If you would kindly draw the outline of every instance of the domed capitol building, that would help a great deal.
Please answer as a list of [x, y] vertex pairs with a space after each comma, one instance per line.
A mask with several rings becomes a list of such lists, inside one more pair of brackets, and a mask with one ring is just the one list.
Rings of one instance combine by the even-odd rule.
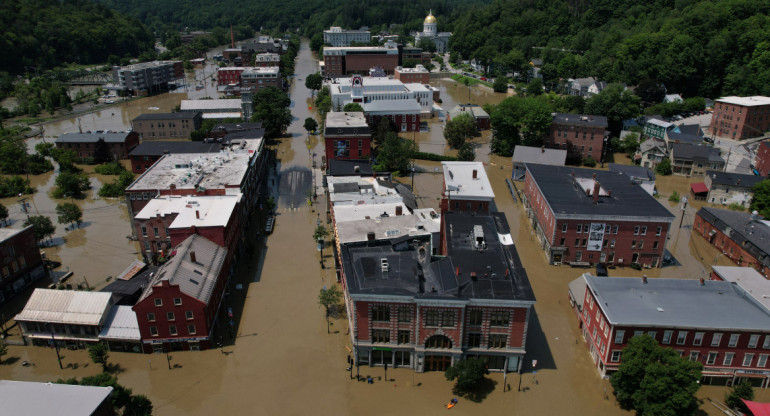
[[424, 21], [423, 31], [415, 33], [415, 46], [418, 46], [420, 41], [424, 38], [430, 39], [434, 44], [438, 53], [444, 53], [448, 51], [448, 43], [452, 33], [450, 32], [437, 32], [437, 19], [432, 14], [432, 9]]

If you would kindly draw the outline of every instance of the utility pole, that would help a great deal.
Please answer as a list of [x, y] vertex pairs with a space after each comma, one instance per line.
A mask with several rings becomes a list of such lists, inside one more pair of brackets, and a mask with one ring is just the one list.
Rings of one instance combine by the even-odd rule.
[[49, 324], [51, 329], [51, 337], [52, 335], [51, 342], [53, 347], [54, 347], [57, 357], [58, 363], [61, 369], [63, 370], [63, 366], [62, 363], [59, 349], [58, 345], [55, 340], [54, 332], [54, 328], [53, 324]]

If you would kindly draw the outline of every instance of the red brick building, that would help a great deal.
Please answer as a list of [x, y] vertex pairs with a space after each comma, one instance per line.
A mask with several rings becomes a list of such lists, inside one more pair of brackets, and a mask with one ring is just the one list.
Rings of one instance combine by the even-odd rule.
[[31, 225], [23, 229], [0, 228], [0, 305], [40, 279], [47, 275], [32, 227]]
[[483, 165], [481, 162], [442, 162], [443, 178], [443, 187], [442, 198], [440, 206], [441, 212], [454, 211], [489, 212], [495, 196]]
[[524, 184], [523, 201], [527, 209], [527, 215], [551, 264], [574, 263], [580, 265], [603, 263], [622, 266], [636, 263], [643, 266], [660, 267], [670, 226], [675, 216], [627, 176], [621, 173], [550, 165], [526, 164], [526, 175]]
[[255, 58], [254, 67], [280, 67], [280, 55], [276, 53], [263, 53], [261, 54], [257, 54]]
[[568, 151], [568, 159], [582, 159], [590, 157], [598, 162], [602, 159], [604, 140], [608, 133], [607, 129], [608, 123], [605, 116], [556, 113], [553, 117], [550, 132], [544, 139], [545, 146], [549, 148], [564, 149]]
[[394, 78], [404, 83], [404, 84], [411, 83], [430, 84], [430, 72], [422, 65], [418, 65], [413, 68], [404, 68], [400, 66], [396, 67], [394, 71]]
[[187, 350], [202, 350], [211, 348], [212, 344], [211, 336], [221, 307], [222, 299], [230, 274], [227, 250], [199, 235], [195, 234], [187, 238], [179, 245], [174, 248], [173, 257], [164, 264], [153, 277], [137, 303], [133, 308], [136, 314], [145, 353]]
[[755, 169], [761, 177], [766, 177], [770, 176], [770, 142], [766, 141], [762, 141], [759, 145], [757, 149], [757, 154], [755, 160]]
[[242, 82], [241, 74], [245, 71], [251, 69], [248, 67], [223, 67], [218, 69], [217, 74], [217, 86], [225, 86], [233, 84], [241, 86]]
[[161, 256], [168, 256], [171, 250], [191, 235], [198, 234], [227, 249], [230, 256], [236, 254], [241, 233], [240, 203], [242, 195], [232, 195], [188, 197], [170, 196], [152, 199], [133, 219], [134, 230], [146, 261], [156, 263]]
[[56, 147], [60, 149], [72, 150], [81, 158], [93, 158], [99, 142], [102, 141], [107, 145], [111, 156], [115, 159], [128, 159], [130, 153], [139, 143], [139, 134], [135, 132], [90, 131], [82, 133], [64, 133], [55, 140]]
[[337, 159], [369, 159], [371, 155], [371, 136], [369, 127], [362, 112], [330, 112], [327, 115], [324, 125], [324, 132], [326, 155], [326, 160]]
[[742, 97], [733, 96], [716, 99], [709, 129], [712, 135], [734, 139], [743, 139], [762, 136], [770, 129], [770, 97], [758, 96]]
[[730, 385], [747, 381], [758, 387], [767, 387], [770, 374], [767, 364], [770, 353], [770, 313], [750, 299], [742, 288], [729, 282], [687, 279], [607, 278], [585, 274], [569, 284], [570, 301], [577, 315], [584, 340], [601, 375], [614, 373], [622, 361], [622, 352], [631, 337], [646, 335], [653, 337], [660, 345], [676, 350], [680, 356], [704, 364], [702, 384]]
[[[442, 236], [445, 258], [431, 260], [430, 236], [411, 236], [407, 239], [343, 244], [340, 249], [341, 275], [350, 333], [357, 365], [407, 367], [418, 371], [443, 371], [455, 361], [465, 357], [480, 357], [486, 359], [490, 371], [515, 371], [520, 369], [526, 350], [527, 325], [531, 308], [535, 300], [527, 277], [513, 244], [497, 236], [510, 234], [503, 214], [487, 214], [453, 213], [445, 213]], [[469, 234], [474, 236], [473, 244], [466, 242]]]
[[421, 106], [417, 101], [411, 100], [382, 100], [362, 104], [367, 121], [371, 129], [375, 129], [383, 118], [389, 118], [397, 131], [404, 132], [420, 131], [421, 115]]
[[770, 269], [770, 226], [764, 221], [752, 214], [736, 211], [704, 207], [697, 212], [693, 226], [693, 238], [699, 238], [696, 234], [706, 239], [724, 255], [740, 266], [755, 268], [759, 272], [767, 278]]
[[381, 68], [389, 75], [393, 74], [396, 67], [400, 65], [401, 61], [399, 49], [395, 43], [389, 42], [385, 46], [347, 47], [325, 47], [323, 51], [323, 60], [325, 68], [325, 76], [328, 78], [336, 78], [355, 73], [368, 73], [369, 69], [376, 67]]
[[144, 113], [132, 120], [132, 130], [139, 135], [140, 141], [155, 140], [189, 140], [192, 132], [199, 129], [202, 123], [202, 118], [201, 113], [191, 112], [176, 112], [172, 113]]

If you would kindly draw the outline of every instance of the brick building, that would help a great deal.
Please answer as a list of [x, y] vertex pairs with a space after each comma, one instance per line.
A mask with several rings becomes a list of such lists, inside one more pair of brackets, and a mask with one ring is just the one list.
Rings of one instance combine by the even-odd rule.
[[140, 174], [146, 171], [158, 160], [166, 154], [183, 154], [206, 153], [219, 153], [223, 148], [221, 143], [214, 141], [165, 141], [159, 140], [157, 141], [144, 141], [132, 150], [129, 155], [132, 168], [132, 172]]
[[718, 249], [727, 257], [739, 266], [753, 267], [763, 275], [767, 277], [770, 272], [770, 226], [767, 221], [761, 219], [753, 214], [729, 210], [704, 207], [697, 211], [693, 226], [693, 238], [698, 238], [696, 234], [701, 236]]
[[724, 169], [725, 164], [725, 160], [721, 158], [719, 149], [710, 146], [706, 146], [688, 143], [672, 143], [669, 155], [672, 165], [672, 171], [674, 175], [691, 176], [704, 176], [707, 170], [714, 170], [719, 171]]
[[140, 140], [144, 141], [151, 140], [189, 140], [192, 132], [199, 129], [202, 123], [201, 113], [191, 112], [175, 112], [173, 113], [146, 113], [139, 116], [132, 120], [132, 130], [139, 135]]
[[547, 165], [527, 164], [523, 198], [527, 214], [550, 263], [555, 264], [565, 263], [583, 265], [602, 263], [614, 265], [629, 265], [637, 263], [643, 266], [660, 267], [669, 230], [674, 216], [640, 186], [623, 173]]
[[119, 89], [133, 95], [145, 95], [168, 91], [171, 82], [184, 78], [184, 69], [182, 61], [155, 61], [151, 62], [145, 62], [122, 67], [118, 66], [113, 67], [113, 80]]
[[217, 73], [217, 85], [219, 86], [236, 85], [240, 86], [242, 83], [242, 73], [251, 67], [238, 67], [224, 67], [218, 68]]
[[240, 212], [241, 194], [235, 195], [201, 196], [194, 197], [168, 196], [153, 199], [140, 211], [135, 216], [133, 222], [134, 231], [146, 261], [155, 263], [162, 257], [168, 256], [172, 248], [177, 246], [192, 234], [198, 234], [227, 249], [229, 257], [236, 254], [239, 243], [239, 238], [242, 234]]
[[47, 274], [37, 243], [32, 226], [31, 225], [22, 229], [0, 228], [0, 305], [22, 291]]
[[442, 162], [443, 178], [443, 187], [441, 204], [441, 211], [459, 211], [488, 212], [495, 196], [483, 165], [481, 162]]
[[72, 150], [81, 158], [93, 158], [99, 141], [103, 141], [108, 147], [110, 153], [114, 159], [128, 159], [130, 153], [139, 143], [139, 134], [131, 131], [124, 132], [102, 131], [88, 131], [83, 133], [66, 133], [61, 135], [55, 139], [55, 144], [58, 149]]
[[704, 177], [704, 183], [709, 190], [707, 198], [707, 201], [713, 204], [720, 204], [724, 205], [737, 204], [748, 207], [753, 197], [753, 186], [766, 178], [751, 174], [741, 174], [733, 172], [711, 171], [707, 171]]
[[363, 104], [364, 112], [368, 123], [371, 129], [375, 129], [383, 118], [388, 118], [397, 131], [404, 132], [420, 131], [421, 119], [421, 109], [420, 104], [415, 101], [409, 100], [383, 100]]
[[755, 170], [760, 176], [765, 177], [770, 176], [770, 141], [762, 141], [758, 146], [754, 164], [755, 164]]
[[323, 31], [324, 44], [328, 44], [334, 47], [345, 47], [350, 46], [351, 42], [366, 43], [371, 42], [371, 35], [369, 30], [355, 30], [343, 29], [340, 27], [331, 26], [328, 30]]
[[401, 57], [399, 47], [393, 42], [386, 42], [384, 46], [340, 47], [325, 47], [323, 50], [323, 59], [325, 70], [325, 76], [328, 78], [336, 78], [356, 73], [368, 73], [369, 69], [375, 67], [382, 68], [385, 73], [389, 75], [393, 74], [396, 67], [401, 64]]
[[770, 352], [770, 315], [765, 307], [755, 301], [740, 287], [729, 282], [687, 279], [607, 278], [585, 274], [570, 284], [570, 301], [577, 315], [585, 342], [601, 375], [615, 373], [622, 361], [622, 352], [631, 337], [645, 335], [653, 337], [660, 345], [676, 350], [682, 358], [703, 363], [702, 384], [730, 385], [747, 381], [758, 387], [766, 387], [770, 376], [767, 363]]
[[526, 352], [527, 327], [531, 308], [535, 300], [530, 284], [511, 239], [505, 217], [501, 214], [446, 213], [441, 237], [445, 250], [440, 259], [431, 256], [431, 239], [429, 235], [413, 235], [385, 241], [365, 241], [342, 245], [340, 249], [341, 274], [350, 335], [357, 365], [401, 367], [411, 368], [418, 372], [443, 371], [454, 362], [465, 357], [480, 357], [486, 359], [489, 370], [516, 371], [520, 369]]
[[337, 159], [369, 159], [371, 155], [371, 133], [365, 117], [362, 112], [331, 112], [326, 115], [326, 120], [324, 124], [324, 132], [326, 155], [326, 160]]
[[256, 55], [254, 65], [256, 67], [280, 67], [280, 55], [276, 53], [262, 53]]
[[603, 116], [556, 113], [553, 116], [550, 132], [544, 139], [545, 145], [550, 148], [567, 149], [569, 159], [583, 159], [591, 156], [597, 162], [602, 160], [604, 140], [608, 133], [607, 128], [607, 118]]
[[733, 96], [716, 99], [709, 129], [712, 135], [734, 139], [743, 139], [762, 136], [770, 129], [770, 97], [758, 96], [742, 97]]
[[161, 267], [148, 285], [139, 301], [133, 308], [136, 313], [145, 353], [209, 349], [212, 345], [211, 338], [227, 284], [230, 277], [230, 267], [227, 250], [202, 236], [193, 234], [174, 248], [174, 256]]
[[242, 72], [241, 75], [241, 88], [249, 88], [254, 92], [260, 89], [271, 87], [282, 89], [283, 87], [283, 82], [280, 73], [280, 68], [277, 66], [271, 66], [265, 67], [252, 68]]
[[398, 80], [405, 84], [411, 83], [430, 84], [430, 72], [422, 65], [417, 64], [414, 68], [405, 68], [401, 66], [396, 67], [394, 71], [394, 79]]

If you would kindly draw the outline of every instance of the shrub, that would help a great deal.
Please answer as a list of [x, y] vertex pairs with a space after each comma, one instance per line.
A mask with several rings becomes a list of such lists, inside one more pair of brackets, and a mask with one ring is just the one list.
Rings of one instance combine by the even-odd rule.
[[126, 171], [125, 167], [121, 163], [117, 162], [107, 162], [109, 163], [102, 164], [95, 167], [94, 170], [97, 173], [104, 175], [120, 175], [121, 173]]
[[676, 191], [672, 191], [674, 192], [669, 196], [668, 200], [676, 203], [680, 202], [681, 198], [680, 194]]
[[583, 165], [587, 167], [595, 167], [597, 163], [596, 162], [592, 157], [589, 156], [583, 159]]

